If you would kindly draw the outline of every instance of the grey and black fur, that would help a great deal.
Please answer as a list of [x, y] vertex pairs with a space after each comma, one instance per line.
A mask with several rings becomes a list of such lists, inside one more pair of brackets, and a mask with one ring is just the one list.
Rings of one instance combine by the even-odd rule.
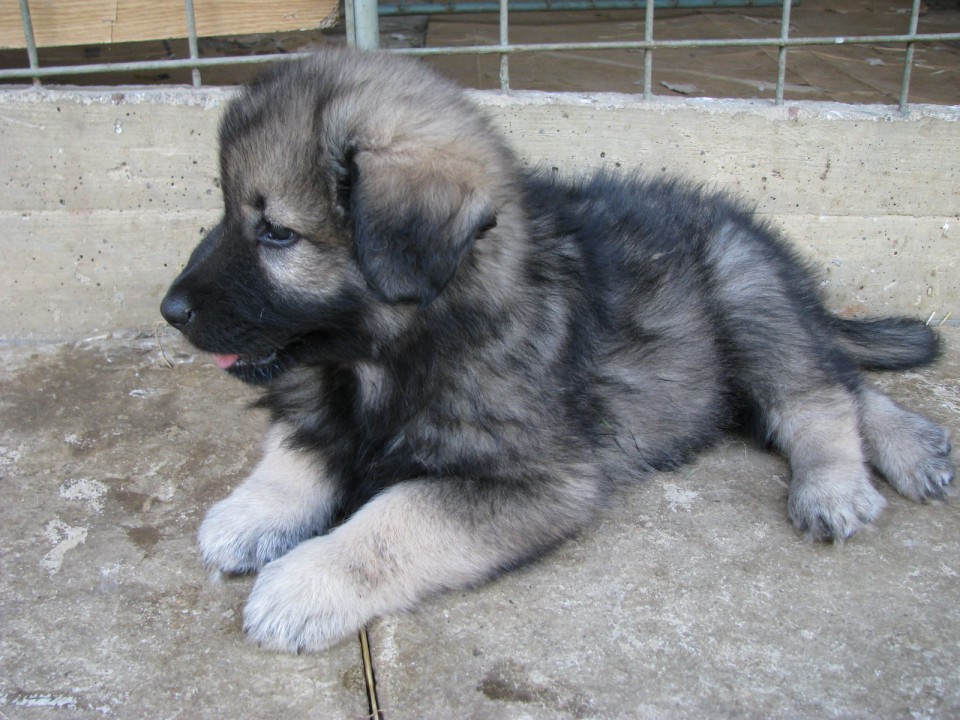
[[245, 611], [245, 628], [254, 641], [279, 650], [318, 650], [350, 634], [377, 615], [402, 611], [432, 593], [474, 585], [536, 557], [589, 524], [617, 487], [687, 460], [726, 428], [745, 427], [785, 456], [791, 468], [788, 516], [811, 539], [846, 539], [877, 516], [885, 502], [871, 483], [870, 466], [900, 492], [918, 501], [943, 497], [954, 472], [945, 431], [899, 406], [863, 381], [860, 370], [913, 368], [935, 360], [939, 341], [922, 323], [911, 319], [845, 320], [826, 312], [811, 274], [777, 234], [739, 202], [679, 180], [603, 172], [573, 179], [524, 168], [462, 91], [411, 60], [330, 49], [271, 71], [229, 104], [221, 127], [222, 221], [201, 243], [163, 301], [162, 315], [235, 377], [263, 386], [262, 404], [273, 414], [263, 459], [248, 479], [210, 510], [199, 532], [200, 550], [209, 568], [228, 573], [260, 572]]

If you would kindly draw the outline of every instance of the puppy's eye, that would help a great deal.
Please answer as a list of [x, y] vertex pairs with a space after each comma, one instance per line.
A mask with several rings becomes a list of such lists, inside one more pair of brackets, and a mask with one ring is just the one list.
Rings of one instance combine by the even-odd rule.
[[280, 227], [264, 222], [257, 228], [257, 241], [264, 245], [281, 248], [291, 246], [299, 240], [299, 236], [292, 230], [288, 228]]

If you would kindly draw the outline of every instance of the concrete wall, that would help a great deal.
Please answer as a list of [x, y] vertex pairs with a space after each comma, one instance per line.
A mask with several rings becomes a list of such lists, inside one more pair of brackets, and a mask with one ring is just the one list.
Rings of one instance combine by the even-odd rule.
[[[640, 102], [623, 95], [477, 94], [525, 159], [570, 171], [603, 165], [682, 174], [754, 197], [760, 212], [785, 229], [798, 246], [823, 267], [825, 289], [833, 308], [846, 312], [891, 312], [960, 319], [960, 167], [960, 108], [914, 107], [909, 118], [900, 118], [891, 107], [793, 103], [781, 108], [741, 101]], [[157, 307], [164, 290], [203, 231], [216, 221], [220, 203], [215, 143], [218, 117], [229, 91], [149, 90], [66, 91], [29, 89], [0, 91], [0, 217], [4, 231], [0, 236], [0, 340], [23, 341], [76, 338], [120, 328], [149, 328], [160, 319]]]

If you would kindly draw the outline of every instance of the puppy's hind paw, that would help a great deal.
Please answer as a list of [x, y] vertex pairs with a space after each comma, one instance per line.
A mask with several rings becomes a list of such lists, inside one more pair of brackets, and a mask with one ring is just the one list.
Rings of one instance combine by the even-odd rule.
[[788, 515], [795, 526], [802, 532], [808, 540], [841, 542], [851, 537], [875, 520], [885, 507], [886, 501], [864, 476], [857, 480], [836, 481], [832, 482], [815, 479], [794, 479], [788, 499]]
[[904, 410], [883, 394], [867, 389], [862, 392], [862, 428], [868, 458], [873, 467], [901, 494], [917, 502], [944, 499], [955, 474], [955, 466], [950, 456], [951, 447], [947, 430], [921, 415]]
[[955, 476], [955, 466], [948, 457], [931, 457], [916, 466], [911, 473], [896, 482], [890, 481], [899, 492], [909, 498], [919, 502], [925, 502], [929, 500], [946, 500], [948, 493], [948, 489]]
[[948, 436], [945, 430], [922, 416], [904, 413], [897, 432], [892, 434], [878, 447], [871, 448], [872, 461], [878, 470], [899, 493], [917, 502], [946, 499], [948, 487], [955, 477], [955, 466], [950, 457], [951, 447]]

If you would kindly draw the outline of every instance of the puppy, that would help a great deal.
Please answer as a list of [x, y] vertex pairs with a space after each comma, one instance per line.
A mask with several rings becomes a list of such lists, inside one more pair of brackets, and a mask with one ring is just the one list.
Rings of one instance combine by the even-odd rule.
[[162, 302], [162, 315], [231, 375], [263, 387], [262, 404], [272, 414], [261, 463], [231, 495], [211, 508], [198, 533], [206, 566], [224, 573], [259, 573], [245, 611], [245, 632], [264, 647], [287, 651], [318, 650], [352, 634], [374, 617], [407, 609], [433, 593], [475, 585], [536, 557], [589, 524], [616, 487], [685, 461], [729, 427], [742, 427], [786, 456], [792, 473], [787, 514], [799, 531], [816, 540], [847, 539], [879, 514], [885, 502], [871, 483], [870, 466], [904, 496], [919, 501], [942, 497], [955, 472], [945, 430], [901, 408], [862, 379], [862, 369], [905, 369], [930, 363], [938, 354], [938, 339], [915, 319], [842, 320], [826, 311], [810, 273], [775, 232], [737, 201], [678, 180], [602, 172], [573, 180], [523, 167], [479, 110], [457, 88], [410, 59], [336, 49], [278, 67], [244, 90], [225, 110], [220, 133], [224, 218], [202, 241]]

